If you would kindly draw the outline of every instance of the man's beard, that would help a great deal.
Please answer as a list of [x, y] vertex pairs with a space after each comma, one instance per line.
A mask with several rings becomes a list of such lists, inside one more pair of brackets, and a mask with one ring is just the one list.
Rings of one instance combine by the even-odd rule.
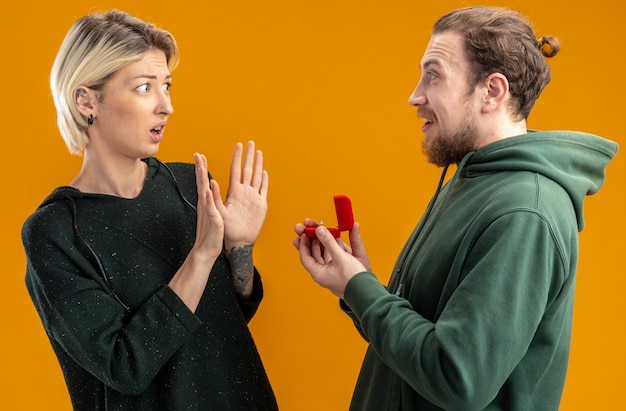
[[476, 149], [476, 142], [478, 138], [478, 131], [474, 117], [468, 112], [467, 120], [462, 129], [451, 135], [446, 135], [438, 134], [430, 138], [426, 138], [422, 144], [422, 148], [429, 162], [438, 166], [443, 167], [454, 163], [458, 164], [466, 154]]

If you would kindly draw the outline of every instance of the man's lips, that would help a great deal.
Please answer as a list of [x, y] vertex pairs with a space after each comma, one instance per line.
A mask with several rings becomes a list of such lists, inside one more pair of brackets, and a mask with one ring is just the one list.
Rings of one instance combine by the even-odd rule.
[[424, 121], [424, 123], [422, 127], [422, 131], [425, 132], [430, 128], [431, 128], [434, 121], [434, 115], [430, 113], [422, 111], [418, 111], [417, 115], [420, 118]]

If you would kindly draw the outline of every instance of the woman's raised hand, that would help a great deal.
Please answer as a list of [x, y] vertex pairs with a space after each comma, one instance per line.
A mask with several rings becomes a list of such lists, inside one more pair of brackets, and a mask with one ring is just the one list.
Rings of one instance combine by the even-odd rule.
[[264, 223], [267, 212], [267, 197], [269, 180], [268, 173], [263, 168], [263, 154], [260, 150], [256, 150], [254, 141], [248, 141], [244, 156], [243, 144], [239, 143], [235, 144], [230, 171], [230, 183], [224, 203], [216, 200], [216, 206], [224, 222], [224, 242], [227, 250], [240, 247], [253, 245], [256, 241]]
[[214, 180], [208, 181], [207, 161], [205, 156], [201, 154], [195, 153], [194, 157], [196, 168], [196, 181], [198, 194], [196, 242], [194, 247], [202, 256], [215, 260], [220, 254], [222, 250], [224, 237], [224, 221], [220, 213], [217, 208], [217, 204], [221, 204], [218, 183]]

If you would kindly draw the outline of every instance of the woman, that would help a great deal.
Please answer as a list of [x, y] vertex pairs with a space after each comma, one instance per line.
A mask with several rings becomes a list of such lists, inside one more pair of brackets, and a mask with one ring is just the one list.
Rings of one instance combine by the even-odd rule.
[[57, 188], [25, 222], [22, 234], [27, 260], [26, 284], [61, 366], [75, 410], [116, 409], [143, 410], [152, 409], [271, 410], [277, 408], [275, 397], [247, 325], [263, 297], [261, 279], [253, 265], [252, 249], [263, 225], [267, 208], [268, 174], [263, 168], [262, 155], [250, 141], [245, 150], [240, 143], [234, 147], [230, 186], [223, 202], [217, 182], [209, 179], [204, 155], [194, 154], [195, 165], [179, 163], [164, 164], [155, 158], [172, 108], [170, 97], [171, 74], [179, 59], [173, 35], [118, 10], [81, 17], [70, 29], [55, 60], [51, 75], [51, 87], [57, 109], [59, 129], [71, 153], [83, 153], [83, 167], [70, 185]]

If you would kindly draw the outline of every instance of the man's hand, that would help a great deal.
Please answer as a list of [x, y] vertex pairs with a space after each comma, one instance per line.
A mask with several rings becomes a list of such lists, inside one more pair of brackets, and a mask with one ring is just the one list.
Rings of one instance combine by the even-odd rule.
[[[359, 232], [359, 224], [355, 223], [349, 233], [350, 245], [345, 244], [341, 238], [335, 239], [325, 227], [319, 226], [312, 220], [306, 219], [304, 224], [296, 224], [294, 229], [298, 237], [294, 239], [293, 244], [299, 252], [300, 260], [304, 267], [311, 275], [314, 281], [323, 287], [328, 289], [335, 295], [343, 299], [345, 289], [348, 282], [354, 275], [366, 271], [371, 271], [371, 267], [361, 240]], [[316, 226], [316, 238], [308, 238], [305, 233], [305, 227]]]

